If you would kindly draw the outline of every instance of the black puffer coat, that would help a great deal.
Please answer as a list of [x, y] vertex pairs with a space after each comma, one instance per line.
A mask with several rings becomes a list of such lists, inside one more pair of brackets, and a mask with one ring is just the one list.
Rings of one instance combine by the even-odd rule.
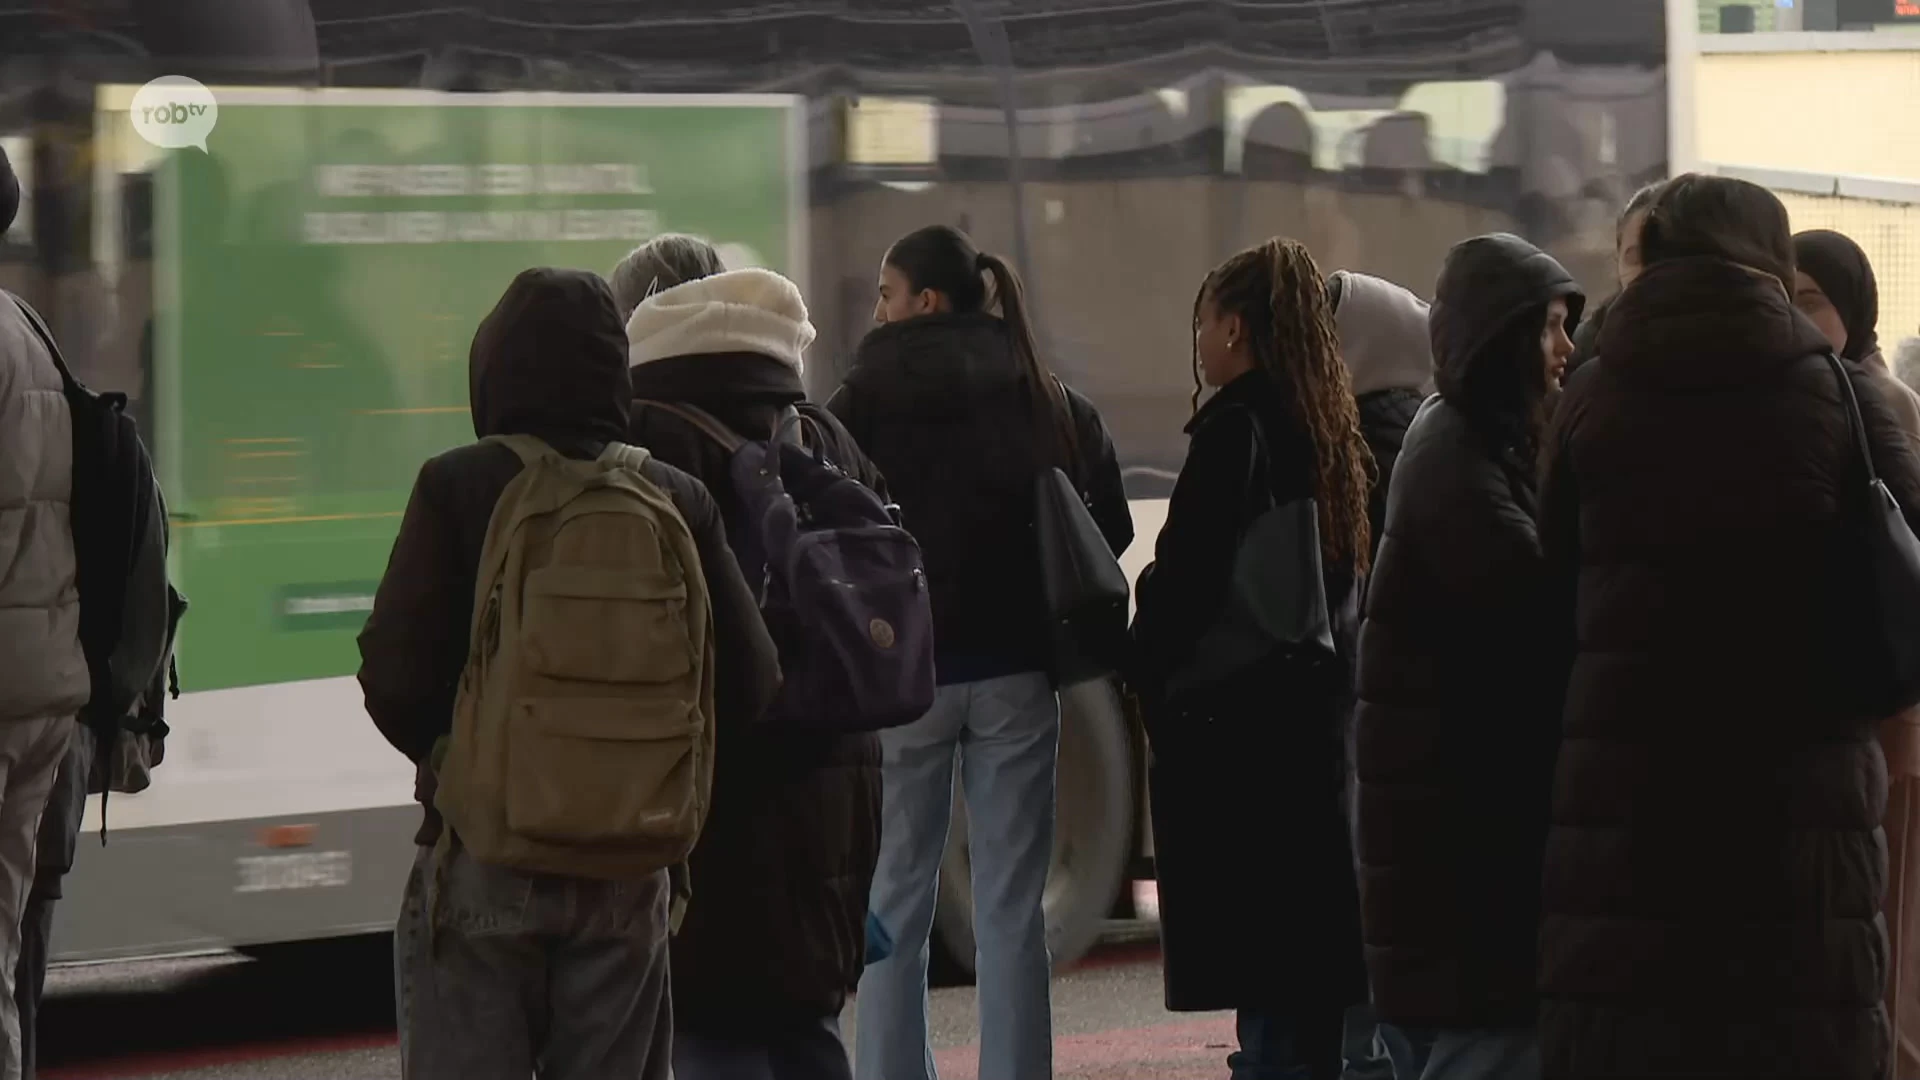
[[[675, 1029], [716, 1037], [761, 1032], [771, 1023], [838, 1015], [863, 971], [867, 901], [880, 846], [880, 749], [876, 735], [824, 736], [777, 732], [764, 726], [720, 732], [710, 816], [689, 864], [696, 896], [672, 945]], [[879, 475], [832, 416], [807, 403], [797, 371], [762, 355], [717, 352], [660, 359], [633, 368], [632, 442], [705, 482], [733, 528], [739, 527], [727, 452], [681, 418], [645, 404], [650, 401], [696, 404], [748, 439], [769, 437], [783, 408], [796, 406], [828, 436], [827, 457], [870, 487], [885, 490]]]
[[[1347, 675], [1272, 660], [1200, 701], [1165, 702], [1160, 686], [1193, 656], [1195, 642], [1213, 625], [1228, 599], [1233, 556], [1254, 516], [1248, 492], [1264, 482], [1280, 504], [1312, 496], [1316, 484], [1315, 451], [1290, 393], [1256, 370], [1220, 390], [1187, 426], [1192, 440], [1156, 546], [1155, 562], [1140, 578], [1134, 636], [1138, 656], [1129, 677], [1146, 701], [1152, 750], [1151, 803], [1161, 906], [1167, 1007], [1178, 1012], [1234, 1008], [1327, 1009], [1362, 1002], [1366, 996], [1349, 830], [1341, 802], [1346, 774], [1342, 729], [1351, 705]], [[1350, 565], [1324, 568], [1329, 600], [1337, 609], [1355, 588]], [[1256, 417], [1268, 451], [1265, 461], [1255, 459]], [[1349, 622], [1339, 635], [1345, 656], [1354, 629]]]
[[[1888, 1074], [1890, 1037], [1882, 1005], [1888, 950], [1879, 916], [1888, 859], [1880, 829], [1888, 784], [1872, 711], [1860, 706], [1849, 653], [1867, 627], [1850, 566], [1842, 501], [1862, 481], [1857, 454], [1821, 333], [1794, 309], [1779, 280], [1711, 257], [1651, 265], [1616, 301], [1601, 335], [1600, 358], [1573, 380], [1549, 445], [1540, 519], [1551, 593], [1568, 606], [1578, 643], [1567, 694], [1544, 882], [1541, 958], [1543, 1064], [1559, 1080], [1626, 1077], [1780, 1077], [1867, 1080]], [[1920, 464], [1873, 383], [1854, 375], [1877, 467], [1910, 516], [1920, 507]]]
[[[1471, 408], [1443, 396], [1422, 409], [1399, 457], [1384, 536], [1370, 585], [1360, 651], [1357, 745], [1360, 888], [1374, 1006], [1381, 1020], [1409, 1027], [1516, 1028], [1531, 1026], [1535, 1013], [1535, 940], [1560, 687], [1542, 636], [1544, 567], [1535, 520], [1536, 496], [1532, 461], [1508, 439], [1515, 427], [1478, 423]], [[1435, 356], [1450, 377], [1479, 363], [1506, 361], [1480, 344], [1507, 319], [1565, 296], [1577, 314], [1577, 286], [1561, 265], [1520, 241], [1483, 239], [1456, 248], [1440, 278], [1433, 322]]]
[[[828, 406], [883, 473], [910, 529], [922, 545], [933, 606], [939, 682], [949, 684], [1045, 670], [1050, 659], [1038, 556], [1032, 529], [1035, 479], [1043, 466], [1062, 464], [1056, 442], [1034, 418], [1033, 396], [1001, 320], [989, 314], [929, 316], [876, 327], [860, 345], [856, 364]], [[1070, 469], [1114, 555], [1123, 553], [1134, 538], [1132, 521], [1113, 444], [1099, 413], [1087, 399], [1068, 388], [1067, 395], [1079, 461]]]

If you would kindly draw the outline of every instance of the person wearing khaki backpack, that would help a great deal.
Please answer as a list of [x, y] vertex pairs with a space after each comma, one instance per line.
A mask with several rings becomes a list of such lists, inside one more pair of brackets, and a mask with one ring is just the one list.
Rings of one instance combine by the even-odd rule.
[[716, 502], [697, 480], [623, 443], [631, 397], [624, 328], [607, 284], [590, 272], [538, 268], [521, 273], [477, 331], [470, 357], [471, 410], [479, 442], [441, 455], [423, 466], [360, 644], [367, 711], [385, 737], [417, 764], [417, 794], [427, 811], [396, 934], [396, 984], [404, 1076], [412, 1080], [668, 1078], [671, 1036], [667, 936], [687, 896], [680, 868], [706, 820], [717, 731], [757, 720], [780, 684], [776, 652], [730, 549]]

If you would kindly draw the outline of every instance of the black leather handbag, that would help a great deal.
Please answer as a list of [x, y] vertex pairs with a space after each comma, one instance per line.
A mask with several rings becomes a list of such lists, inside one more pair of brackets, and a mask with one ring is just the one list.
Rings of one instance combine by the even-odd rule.
[[1830, 353], [1827, 358], [1848, 409], [1848, 420], [1864, 469], [1866, 482], [1850, 516], [1858, 533], [1856, 558], [1860, 561], [1864, 587], [1869, 594], [1866, 609], [1874, 620], [1865, 630], [1869, 703], [1876, 715], [1889, 716], [1920, 702], [1920, 544], [1892, 492], [1877, 475], [1856, 394], [1841, 362]]
[[1198, 694], [1235, 678], [1254, 665], [1284, 657], [1312, 661], [1337, 658], [1324, 581], [1316, 501], [1310, 498], [1277, 503], [1264, 479], [1268, 460], [1265, 437], [1256, 417], [1246, 499], [1252, 517], [1237, 546], [1226, 603], [1217, 619], [1198, 641], [1193, 660], [1170, 678], [1167, 689], [1171, 699]]
[[1129, 583], [1076, 485], [1063, 470], [1055, 467], [1042, 470], [1035, 486], [1034, 524], [1053, 651], [1052, 677], [1056, 686], [1063, 687], [1104, 677], [1118, 671], [1129, 647], [1128, 620]]

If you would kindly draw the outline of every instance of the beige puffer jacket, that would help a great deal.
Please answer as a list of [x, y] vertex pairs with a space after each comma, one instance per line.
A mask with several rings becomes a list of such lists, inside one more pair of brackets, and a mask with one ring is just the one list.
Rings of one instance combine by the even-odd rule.
[[20, 308], [9, 295], [0, 292], [0, 674], [0, 722], [75, 715], [91, 694], [88, 671], [80, 643], [76, 561], [69, 506], [72, 486], [72, 427], [58, 370]]

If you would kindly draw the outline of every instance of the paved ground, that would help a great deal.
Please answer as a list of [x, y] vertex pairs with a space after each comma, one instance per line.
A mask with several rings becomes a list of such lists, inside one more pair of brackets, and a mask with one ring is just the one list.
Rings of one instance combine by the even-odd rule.
[[[100, 1080], [160, 1076], [192, 1080], [390, 1080], [398, 1076], [391, 1017], [391, 970], [384, 940], [333, 945], [321, 952], [258, 961], [222, 956], [57, 970], [51, 977], [42, 1074], [47, 1080]], [[1177, 1016], [1162, 1011], [1158, 955], [1151, 945], [1105, 949], [1080, 969], [1057, 978], [1055, 988], [1056, 1076], [1063, 1080], [1212, 1080], [1225, 1074], [1224, 1059], [1232, 1040], [1231, 1019], [1221, 1015]], [[970, 987], [935, 991], [933, 1020], [937, 1059], [943, 1080], [976, 1080], [974, 994]]]

